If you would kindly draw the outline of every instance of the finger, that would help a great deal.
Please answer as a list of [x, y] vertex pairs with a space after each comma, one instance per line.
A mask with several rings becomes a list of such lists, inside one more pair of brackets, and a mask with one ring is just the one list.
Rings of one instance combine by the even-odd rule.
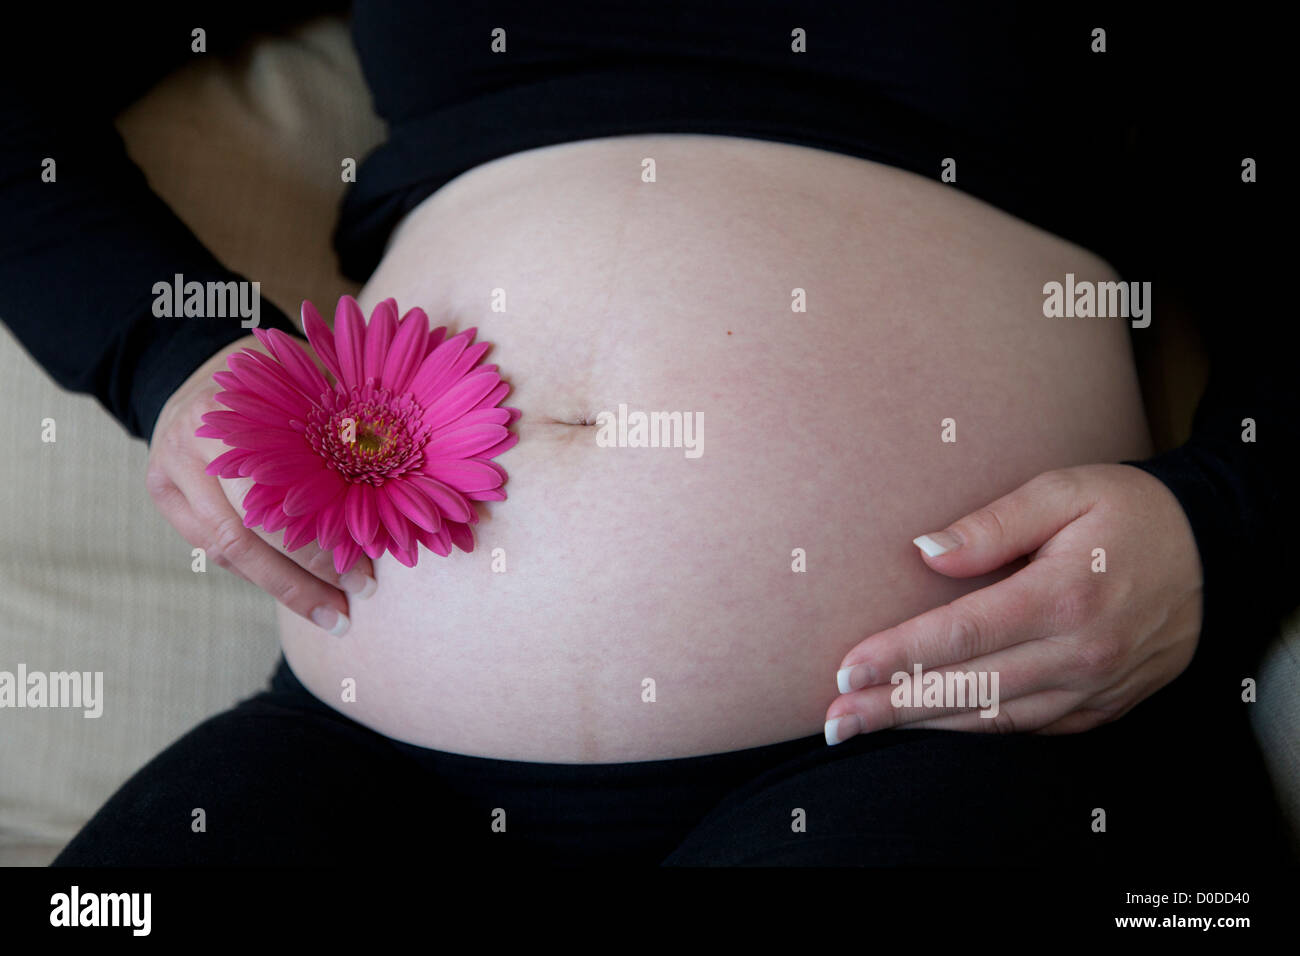
[[[284, 535], [278, 532], [272, 537], [263, 532], [255, 532], [261, 538], [290, 560], [329, 586], [340, 589], [350, 597], [363, 599], [371, 597], [377, 588], [372, 560], [363, 553], [345, 575], [340, 575], [335, 568], [332, 551], [323, 551], [314, 540], [290, 552], [283, 548]], [[231, 506], [243, 514], [242, 501], [255, 482], [252, 478], [219, 479], [220, 486]], [[227, 449], [217, 440], [198, 438], [196, 442], [201, 457], [207, 465]]]
[[932, 668], [974, 660], [999, 650], [1048, 635], [1050, 623], [1047, 612], [1058, 583], [1059, 571], [1045, 564], [1032, 563], [1012, 576], [866, 638], [846, 655], [837, 674], [837, 686], [842, 694], [887, 681], [896, 672], [909, 670], [916, 662]]
[[1067, 715], [1050, 725], [1044, 727], [1038, 732], [1046, 734], [1075, 733], [1120, 719], [1140, 703], [1172, 681], [1175, 667], [1187, 653], [1183, 647], [1170, 647], [1151, 656], [1141, 665], [1115, 686], [1090, 696], [1080, 708], [1089, 715], [1087, 719]]
[[[1059, 723], [1079, 714], [1080, 730], [1087, 729], [1085, 715], [1090, 712], [1079, 709], [1081, 694], [1069, 690], [1057, 689], [1043, 692], [1008, 701], [988, 718], [981, 712], [973, 712], [916, 721], [901, 725], [899, 729], [928, 729], [983, 733], [1014, 733], [1041, 732], [1043, 728]], [[1094, 715], [1090, 727], [1099, 722]]]
[[363, 599], [371, 597], [378, 588], [371, 559], [363, 554], [346, 574], [339, 575], [335, 568], [333, 551], [324, 551], [313, 541], [292, 552], [285, 552], [290, 559], [319, 579], [344, 591], [350, 598]]
[[[151, 488], [151, 494], [159, 511], [192, 547], [205, 549], [209, 537], [206, 527], [202, 525], [194, 515], [191, 507], [179, 489], [169, 483], [169, 490], [155, 490]], [[237, 568], [231, 567], [226, 569], [251, 584], [250, 579]]]
[[[346, 574], [340, 575], [335, 567], [333, 551], [323, 551], [313, 539], [291, 551], [287, 550], [285, 529], [275, 532], [252, 528], [256, 535], [279, 553], [329, 586], [343, 591], [350, 597], [363, 599], [372, 596], [377, 586], [370, 557], [361, 555]], [[227, 500], [239, 515], [245, 512], [242, 502], [255, 483], [251, 478], [219, 479], [220, 486]]]
[[1048, 641], [1035, 641], [961, 664], [924, 670], [901, 671], [891, 677], [890, 683], [839, 696], [828, 708], [827, 722], [856, 715], [857, 722], [842, 720], [836, 733], [844, 740], [846, 732], [861, 733], [907, 725], [949, 715], [963, 715], [977, 710], [995, 715], [1011, 701], [1060, 689], [1082, 700], [1092, 691], [1073, 687], [1077, 680], [1062, 664], [1062, 657], [1070, 658], [1070, 651]]
[[947, 576], [962, 578], [987, 573], [1037, 549], [1063, 528], [1088, 510], [1094, 504], [1085, 494], [1075, 473], [1064, 469], [1040, 474], [1012, 492], [958, 520], [942, 531], [922, 535], [912, 541], [920, 549], [927, 566]]
[[350, 625], [346, 596], [339, 589], [330, 586], [297, 564], [245, 526], [215, 478], [201, 474], [192, 478], [181, 476], [176, 485], [190, 502], [205, 539], [208, 556], [220, 566], [238, 570], [252, 582], [294, 612], [334, 635], [343, 635]]

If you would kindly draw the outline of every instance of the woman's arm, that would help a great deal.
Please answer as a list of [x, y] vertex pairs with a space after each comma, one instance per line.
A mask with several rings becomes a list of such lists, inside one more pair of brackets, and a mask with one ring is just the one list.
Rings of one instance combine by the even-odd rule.
[[[10, 34], [22, 38], [21, 50], [0, 67], [0, 316], [41, 366], [63, 387], [92, 394], [134, 435], [151, 440], [147, 486], [158, 508], [191, 545], [206, 549], [209, 558], [267, 591], [291, 609], [336, 634], [347, 628], [348, 593], [367, 595], [374, 587], [370, 561], [363, 559], [344, 583], [314, 545], [285, 555], [278, 535], [265, 539], [244, 526], [227, 490], [205, 471], [204, 442], [193, 435], [202, 413], [214, 407], [212, 373], [238, 347], [259, 347], [251, 336], [253, 291], [242, 276], [223, 266], [149, 188], [112, 125], [112, 115], [159, 77], [193, 56], [193, 29], [204, 29], [206, 52], [231, 49], [250, 32], [276, 25], [258, 6], [241, 0], [179, 13], [164, 5], [121, 13], [78, 10], [76, 17], [30, 17]], [[211, 314], [205, 293], [202, 315], [186, 315], [184, 286], [191, 283], [224, 291], [223, 314]], [[301, 335], [301, 331], [268, 301], [257, 301], [256, 325]], [[305, 12], [291, 5], [276, 9], [277, 21]], [[172, 289], [182, 283], [180, 315]]]
[[[1233, 324], [1228, 336], [1206, 331], [1211, 348], [1210, 380], [1196, 412], [1192, 435], [1183, 445], [1145, 461], [1131, 463], [1159, 479], [1175, 494], [1191, 525], [1204, 570], [1203, 629], [1214, 641], [1203, 644], [1205, 653], [1222, 660], [1244, 660], [1262, 650], [1264, 642], [1276, 636], [1278, 620], [1300, 603], [1300, 552], [1294, 543], [1300, 528], [1297, 466], [1300, 461], [1300, 386], [1295, 369], [1297, 341], [1276, 309], [1253, 309], [1244, 301], [1239, 308], [1226, 308], [1213, 321]], [[1243, 282], [1270, 281], [1255, 273], [1242, 273]]]
[[[274, 19], [261, 11], [266, 5], [240, 2], [202, 5], [181, 11], [162, 3], [122, 10], [78, 10], [75, 15], [54, 4], [21, 5], [9, 36], [15, 40], [0, 66], [0, 318], [41, 366], [63, 387], [92, 394], [135, 436], [149, 438], [163, 403], [200, 364], [228, 343], [249, 334], [243, 317], [160, 317], [155, 315], [156, 285], [183, 276], [183, 282], [243, 282], [245, 278], [224, 267], [150, 189], [141, 171], [131, 162], [112, 123], [113, 115], [160, 77], [193, 57], [233, 48], [250, 33], [327, 4], [280, 6]], [[302, 334], [268, 301], [259, 304], [259, 325]], [[206, 53], [194, 53], [193, 29], [203, 29]]]
[[[1300, 507], [1295, 470], [1300, 461], [1300, 379], [1295, 372], [1298, 340], [1285, 284], [1293, 271], [1288, 172], [1274, 132], [1280, 122], [1278, 60], [1267, 47], [1279, 30], [1258, 21], [1219, 33], [1212, 64], [1188, 47], [1199, 27], [1166, 22], [1151, 25], [1147, 39], [1158, 51], [1135, 103], [1134, 146], [1128, 159], [1127, 200], [1142, 226], [1127, 233], [1126, 271], [1152, 280], [1155, 299], [1178, 303], [1197, 325], [1209, 359], [1209, 378], [1186, 443], [1135, 465], [1160, 479], [1176, 496], [1191, 524], [1204, 570], [1204, 654], [1226, 661], [1258, 653], [1277, 629], [1278, 619], [1300, 603], [1300, 554], [1292, 540], [1300, 530]], [[1152, 330], [1133, 329], [1135, 344]], [[1156, 321], [1170, 321], [1157, 303]]]

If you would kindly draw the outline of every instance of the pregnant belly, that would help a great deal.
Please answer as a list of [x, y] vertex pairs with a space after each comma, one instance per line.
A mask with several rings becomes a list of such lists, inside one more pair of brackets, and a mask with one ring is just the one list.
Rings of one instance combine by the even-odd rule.
[[[455, 330], [477, 325], [522, 412], [519, 444], [498, 459], [509, 472], [508, 501], [481, 505], [475, 552], [442, 558], [424, 551], [413, 570], [387, 556], [376, 563], [378, 593], [353, 605], [350, 633], [336, 639], [281, 609], [282, 648], [295, 672], [322, 701], [392, 738], [448, 751], [517, 760], [599, 762], [679, 757], [762, 745], [820, 732], [842, 654], [870, 634], [995, 580], [949, 581], [929, 571], [910, 542], [1049, 468], [1146, 455], [1148, 439], [1123, 319], [1044, 319], [1042, 286], [1050, 280], [1115, 278], [1099, 258], [937, 183], [858, 159], [799, 147], [729, 138], [673, 135], [594, 140], [526, 152], [482, 166], [442, 188], [407, 216], [359, 300], [366, 312], [389, 295]], [[621, 410], [635, 437], [636, 412], [672, 412], [668, 447], [610, 446], [595, 423]], [[655, 159], [655, 182], [642, 179], [645, 158]]]

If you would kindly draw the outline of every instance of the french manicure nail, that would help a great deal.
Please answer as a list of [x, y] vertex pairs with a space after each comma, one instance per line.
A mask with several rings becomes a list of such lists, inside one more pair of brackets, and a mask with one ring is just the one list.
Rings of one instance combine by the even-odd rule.
[[832, 746], [842, 742], [856, 735], [862, 731], [862, 721], [858, 715], [852, 714], [827, 720], [824, 730], [827, 744]]
[[377, 588], [376, 580], [363, 572], [354, 569], [345, 574], [340, 580], [340, 585], [343, 590], [350, 595], [362, 599], [370, 597]]
[[923, 535], [913, 539], [913, 543], [929, 557], [933, 557], [944, 554], [953, 550], [960, 546], [960, 540], [954, 535], [944, 530], [933, 534]]
[[334, 636], [341, 636], [348, 630], [350, 623], [348, 616], [328, 606], [319, 606], [311, 612], [311, 620], [319, 627]]
[[862, 664], [841, 668], [837, 673], [837, 688], [842, 695], [863, 688], [868, 682], [868, 667]]

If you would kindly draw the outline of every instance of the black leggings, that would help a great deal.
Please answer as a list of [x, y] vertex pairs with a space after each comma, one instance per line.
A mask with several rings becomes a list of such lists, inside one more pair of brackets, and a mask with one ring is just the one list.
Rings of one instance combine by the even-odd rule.
[[[1193, 680], [1179, 680], [1119, 721], [1085, 734], [1052, 737], [899, 730], [860, 735], [832, 748], [819, 735], [754, 749], [690, 758], [621, 764], [547, 764], [468, 757], [404, 744], [365, 728], [311, 696], [282, 659], [267, 690], [200, 724], [144, 767], [120, 789], [61, 853], [54, 865], [424, 863], [439, 868], [477, 864], [612, 865], [818, 864], [827, 865], [960, 864], [1231, 860], [1237, 865], [1283, 854], [1280, 823], [1238, 705], [1210, 714]], [[1105, 832], [1095, 831], [1098, 808], [1105, 813]]]

